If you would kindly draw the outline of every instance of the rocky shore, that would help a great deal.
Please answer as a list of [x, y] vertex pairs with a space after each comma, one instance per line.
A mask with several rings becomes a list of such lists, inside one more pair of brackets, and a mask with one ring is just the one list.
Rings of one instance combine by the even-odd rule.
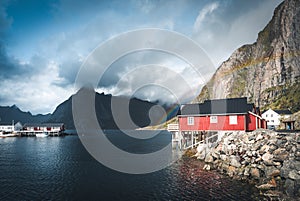
[[207, 145], [200, 144], [197, 149], [196, 157], [205, 162], [204, 170], [210, 170], [214, 169], [235, 179], [242, 180], [255, 184], [258, 189], [260, 189], [263, 194], [273, 200], [296, 200], [300, 198], [300, 133], [286, 133], [267, 130], [258, 130], [253, 132], [245, 132], [241, 131], [233, 132], [226, 132], [219, 142], [215, 143], [210, 149]]

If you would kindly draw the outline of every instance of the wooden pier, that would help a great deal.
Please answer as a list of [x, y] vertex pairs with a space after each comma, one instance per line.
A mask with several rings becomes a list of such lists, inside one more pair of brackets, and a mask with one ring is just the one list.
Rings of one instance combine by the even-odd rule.
[[60, 131], [30, 131], [23, 130], [19, 131], [15, 131], [21, 136], [33, 137], [37, 135], [35, 134], [40, 134], [44, 133], [48, 135], [49, 136], [60, 136], [64, 135], [64, 133]]
[[178, 124], [169, 124], [167, 129], [172, 135], [172, 143], [173, 149], [177, 149], [184, 150], [191, 148], [197, 147], [200, 144], [208, 144], [206, 145], [211, 146], [215, 143], [219, 141], [224, 134], [224, 132], [222, 131], [198, 131], [193, 130], [187, 131], [181, 131]]

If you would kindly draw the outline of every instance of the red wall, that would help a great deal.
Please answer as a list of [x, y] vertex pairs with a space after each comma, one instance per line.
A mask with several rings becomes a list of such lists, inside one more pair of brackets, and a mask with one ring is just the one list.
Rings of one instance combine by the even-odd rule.
[[210, 116], [208, 116], [194, 117], [194, 125], [187, 125], [187, 117], [182, 117], [184, 116], [179, 117], [180, 130], [184, 131], [185, 129], [186, 131], [193, 130], [245, 130], [244, 123], [245, 125], [245, 115], [237, 115], [237, 124], [235, 125], [230, 125], [229, 122], [229, 116], [218, 116], [218, 123], [210, 123]]
[[[247, 122], [247, 131], [251, 131], [256, 130], [256, 125], [257, 117], [249, 113], [248, 115]], [[257, 126], [259, 125], [258, 123]]]
[[261, 120], [262, 124], [261, 122], [262, 125], [262, 128], [266, 129], [267, 127], [267, 121], [263, 119]]

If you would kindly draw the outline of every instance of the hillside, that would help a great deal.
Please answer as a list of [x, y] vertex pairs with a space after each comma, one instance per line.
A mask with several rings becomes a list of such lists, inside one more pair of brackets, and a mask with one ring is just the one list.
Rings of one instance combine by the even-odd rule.
[[7, 123], [11, 123], [13, 119], [15, 123], [19, 122], [24, 123], [39, 123], [44, 122], [48, 120], [50, 116], [50, 114], [44, 115], [39, 114], [37, 115], [33, 115], [29, 112], [24, 112], [19, 109], [16, 105], [12, 105], [14, 106], [0, 106], [0, 122]]
[[[72, 107], [72, 99], [77, 96], [81, 93], [95, 93], [95, 109], [97, 118], [100, 125], [102, 129], [135, 129], [140, 127], [144, 127], [148, 126], [152, 124], [159, 124], [162, 119], [162, 114], [158, 113], [157, 112], [155, 118], [150, 120], [149, 116], [149, 112], [152, 107], [158, 105], [147, 101], [140, 100], [135, 98], [121, 97], [102, 94], [97, 93], [93, 90], [84, 88], [82, 88], [75, 94], [65, 101], [59, 105], [48, 120], [48, 122], [64, 122], [66, 129], [75, 129], [73, 120]], [[120, 107], [116, 113], [115, 118], [113, 115], [111, 106], [112, 98], [114, 103]], [[115, 123], [116, 117], [122, 119], [122, 128], [118, 128], [120, 127]], [[124, 118], [129, 110], [130, 119]], [[134, 127], [130, 126], [131, 119], [136, 126]], [[84, 102], [81, 107], [85, 107]], [[129, 105], [126, 104], [129, 102]], [[172, 118], [173, 116], [168, 117]]]
[[256, 42], [250, 45], [245, 45], [236, 50], [227, 61], [222, 63], [206, 86], [204, 86], [201, 92], [194, 102], [201, 102], [206, 99], [244, 97], [248, 97], [248, 101], [253, 102], [264, 109], [268, 107], [275, 109], [289, 108], [292, 112], [300, 111], [300, 50], [300, 0], [286, 0], [275, 9], [272, 19], [262, 31], [258, 35]]

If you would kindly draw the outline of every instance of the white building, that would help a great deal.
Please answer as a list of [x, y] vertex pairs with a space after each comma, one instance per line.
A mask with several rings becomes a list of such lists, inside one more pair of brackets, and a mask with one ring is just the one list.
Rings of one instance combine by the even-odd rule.
[[263, 118], [267, 120], [267, 125], [269, 129], [278, 129], [279, 126], [281, 122], [282, 121], [289, 118], [292, 114], [291, 111], [287, 110], [276, 110], [268, 109], [268, 110], [262, 113], [262, 118]]
[[14, 125], [12, 124], [4, 123], [0, 123], [0, 132], [5, 132], [3, 133], [12, 132], [14, 131]]
[[37, 131], [54, 132], [60, 132], [64, 131], [64, 124], [62, 123], [26, 123], [25, 125], [24, 123], [23, 129], [27, 131]]

